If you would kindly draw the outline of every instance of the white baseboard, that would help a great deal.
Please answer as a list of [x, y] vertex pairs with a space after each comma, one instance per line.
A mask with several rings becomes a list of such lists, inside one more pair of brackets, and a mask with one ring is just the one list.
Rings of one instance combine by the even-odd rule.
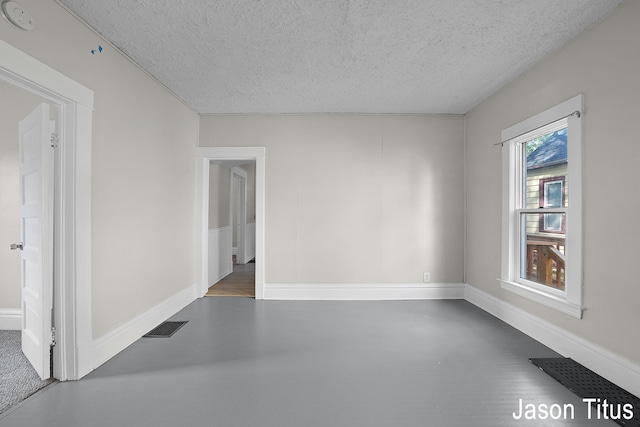
[[21, 309], [0, 309], [0, 330], [22, 330], [22, 313]]
[[433, 283], [356, 284], [274, 284], [264, 283], [264, 298], [272, 300], [402, 300], [425, 299], [463, 299], [465, 287], [463, 284]]
[[640, 366], [602, 347], [554, 325], [542, 319], [516, 307], [479, 289], [467, 284], [464, 293], [466, 300], [498, 318], [540, 342], [565, 357], [569, 357], [635, 395], [640, 397]]
[[196, 285], [194, 284], [171, 297], [102, 337], [94, 341], [93, 356], [93, 367], [94, 369], [104, 363], [140, 338], [145, 334], [182, 309], [192, 302], [196, 300]]

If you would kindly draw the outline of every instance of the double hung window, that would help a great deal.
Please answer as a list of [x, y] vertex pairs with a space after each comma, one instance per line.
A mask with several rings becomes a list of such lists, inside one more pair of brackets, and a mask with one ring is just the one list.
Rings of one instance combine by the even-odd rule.
[[581, 226], [582, 130], [581, 126], [582, 96], [580, 95], [504, 130], [502, 134], [503, 148], [503, 197], [502, 266], [500, 280], [504, 288], [576, 317], [582, 317], [582, 245]]

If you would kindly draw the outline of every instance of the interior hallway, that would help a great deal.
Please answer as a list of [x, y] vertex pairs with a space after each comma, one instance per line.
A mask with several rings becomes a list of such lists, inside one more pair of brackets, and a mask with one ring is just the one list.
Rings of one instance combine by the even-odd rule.
[[[559, 357], [555, 352], [463, 300], [399, 301], [271, 301], [231, 298], [199, 298], [171, 319], [190, 321], [170, 338], [142, 338], [80, 381], [56, 383], [0, 416], [0, 426], [146, 426], [150, 427], [233, 426], [315, 427], [394, 426], [492, 426], [616, 426], [612, 421], [586, 419], [586, 409], [580, 399], [528, 361], [529, 357]], [[518, 409], [519, 398], [534, 404], [574, 404], [575, 420], [514, 420], [512, 413]]]

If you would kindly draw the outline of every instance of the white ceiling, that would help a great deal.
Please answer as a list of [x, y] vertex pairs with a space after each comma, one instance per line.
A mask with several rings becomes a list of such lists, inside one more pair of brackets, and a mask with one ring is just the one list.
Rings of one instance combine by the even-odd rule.
[[608, 13], [623, 0], [99, 0], [57, 0], [75, 13], [199, 113], [464, 113]]

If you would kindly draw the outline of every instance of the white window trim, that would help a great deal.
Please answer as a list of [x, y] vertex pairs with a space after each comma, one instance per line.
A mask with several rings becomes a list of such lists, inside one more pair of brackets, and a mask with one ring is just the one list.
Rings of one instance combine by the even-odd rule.
[[[501, 276], [499, 280], [502, 288], [539, 303], [580, 319], [584, 309], [582, 302], [582, 144], [582, 125], [581, 114], [583, 110], [583, 95], [579, 95], [510, 127], [502, 131], [503, 146], [502, 151], [502, 229]], [[566, 251], [567, 267], [565, 271], [565, 292], [550, 289], [546, 290], [543, 286], [530, 286], [517, 282], [516, 246], [518, 242], [519, 218], [516, 214], [516, 197], [519, 181], [513, 167], [515, 163], [518, 137], [566, 118], [568, 130], [568, 172], [571, 182], [570, 208], [566, 217]]]

